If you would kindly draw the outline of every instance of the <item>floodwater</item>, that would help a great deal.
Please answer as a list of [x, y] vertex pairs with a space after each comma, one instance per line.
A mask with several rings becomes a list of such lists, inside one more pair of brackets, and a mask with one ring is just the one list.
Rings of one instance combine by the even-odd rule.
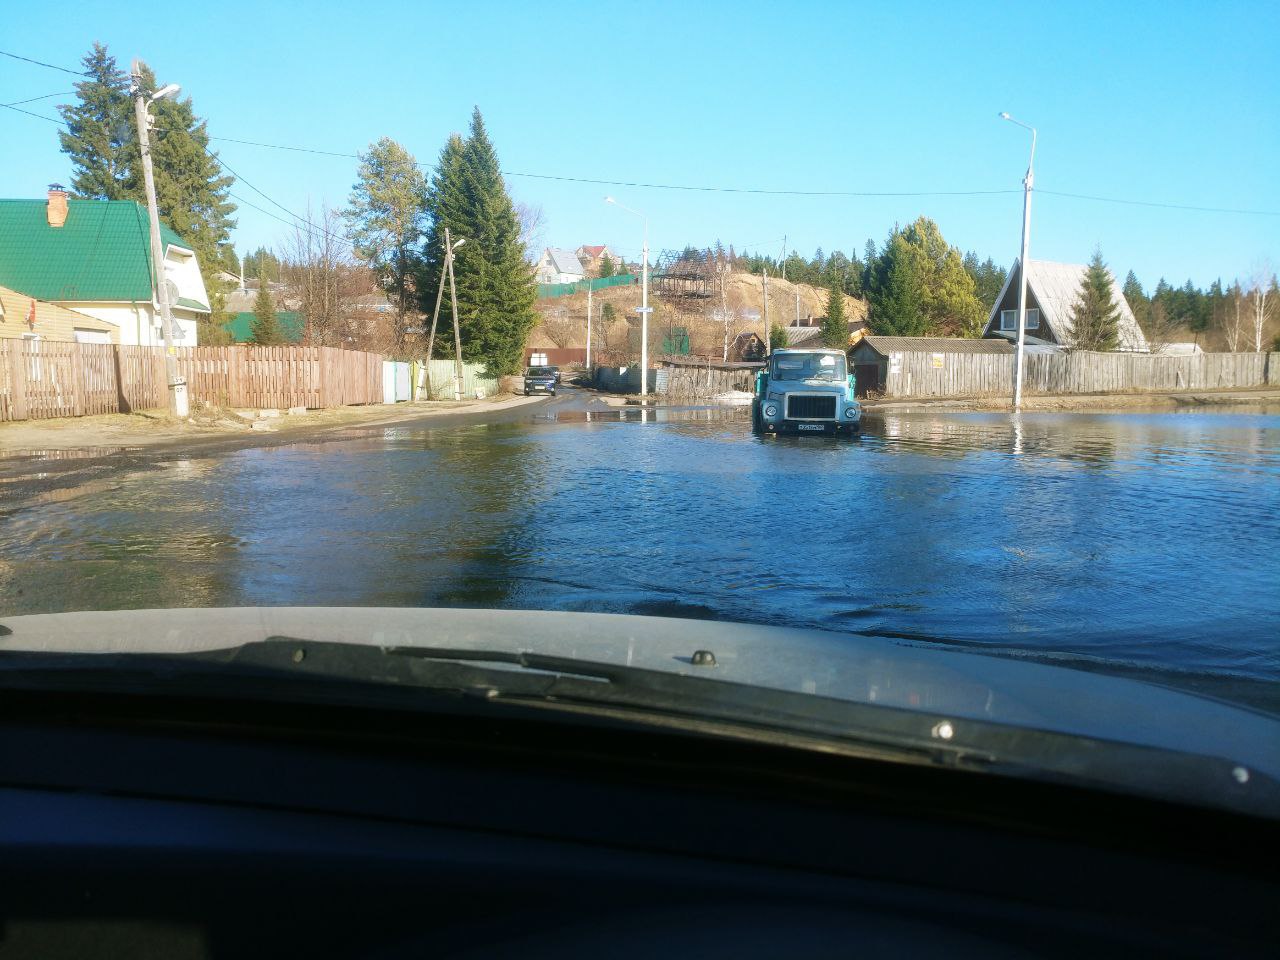
[[609, 611], [807, 626], [1144, 676], [1278, 709], [1280, 670], [1280, 416], [1259, 412], [1078, 414], [933, 413], [867, 415], [860, 439], [752, 437], [745, 409], [610, 410], [572, 390], [504, 422], [461, 426], [404, 425], [354, 431], [346, 438], [248, 449], [210, 456], [136, 456], [80, 487], [0, 501], [0, 613], [211, 605], [410, 605]]

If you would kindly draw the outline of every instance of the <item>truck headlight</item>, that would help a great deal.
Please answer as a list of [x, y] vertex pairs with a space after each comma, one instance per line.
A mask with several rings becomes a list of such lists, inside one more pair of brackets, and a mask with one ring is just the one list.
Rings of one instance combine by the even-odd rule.
[[777, 416], [779, 409], [777, 404], [771, 402], [764, 404], [763, 411], [764, 416], [771, 419]]
[[858, 406], [851, 406], [846, 408], [845, 413], [845, 417], [848, 419], [853, 419], [857, 417], [858, 413]]

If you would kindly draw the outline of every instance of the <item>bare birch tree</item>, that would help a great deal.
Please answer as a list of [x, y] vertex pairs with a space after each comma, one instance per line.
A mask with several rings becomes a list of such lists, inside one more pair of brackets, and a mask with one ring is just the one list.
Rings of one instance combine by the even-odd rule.
[[1236, 352], [1240, 350], [1245, 329], [1245, 295], [1238, 279], [1227, 290], [1220, 309], [1215, 318], [1223, 335], [1226, 346], [1230, 352]]
[[1275, 304], [1275, 276], [1268, 262], [1264, 261], [1255, 266], [1249, 281], [1249, 317], [1252, 322], [1254, 333], [1254, 352], [1262, 352], [1263, 332]]

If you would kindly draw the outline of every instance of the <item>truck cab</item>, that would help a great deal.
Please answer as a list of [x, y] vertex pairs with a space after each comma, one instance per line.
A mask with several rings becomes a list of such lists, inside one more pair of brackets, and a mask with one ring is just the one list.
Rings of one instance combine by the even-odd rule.
[[816, 433], [855, 434], [860, 427], [861, 408], [855, 397], [855, 377], [849, 372], [846, 355], [837, 349], [780, 349], [770, 355], [764, 369], [757, 374], [752, 410], [753, 429], [758, 433]]

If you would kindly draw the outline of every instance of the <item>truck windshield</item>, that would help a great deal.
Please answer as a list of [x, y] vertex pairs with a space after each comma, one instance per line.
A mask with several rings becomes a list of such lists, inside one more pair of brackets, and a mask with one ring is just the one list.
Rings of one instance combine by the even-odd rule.
[[846, 378], [844, 357], [833, 354], [782, 354], [774, 356], [771, 366], [771, 378], [778, 381], [800, 381], [816, 379], [835, 381], [842, 381]]

